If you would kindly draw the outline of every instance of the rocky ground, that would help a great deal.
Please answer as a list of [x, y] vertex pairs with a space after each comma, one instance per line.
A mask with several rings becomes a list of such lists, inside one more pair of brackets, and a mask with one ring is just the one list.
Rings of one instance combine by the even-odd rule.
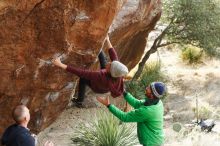
[[[181, 132], [188, 131], [186, 130], [190, 128], [183, 129], [178, 134], [172, 130], [173, 123], [178, 122], [184, 125], [191, 122], [194, 118], [195, 121], [195, 117], [196, 97], [198, 100], [198, 104], [199, 114], [201, 117], [212, 118], [219, 122], [220, 118], [220, 110], [219, 106], [220, 104], [220, 100], [219, 96], [220, 92], [219, 88], [220, 86], [220, 60], [211, 59], [207, 57], [203, 58], [202, 62], [198, 65], [190, 66], [183, 62], [180, 56], [180, 52], [175, 50], [171, 51], [161, 50], [161, 59], [163, 63], [162, 69], [168, 77], [168, 85], [169, 95], [164, 103], [165, 106], [168, 112], [165, 116], [165, 120], [166, 146], [205, 146], [209, 145], [216, 146], [220, 144], [220, 133], [211, 133], [207, 134], [200, 131], [200, 128], [194, 128], [192, 132], [184, 136]], [[215, 130], [220, 132], [219, 123], [215, 128]]]
[[[220, 145], [220, 133], [213, 132], [208, 134], [200, 131], [200, 128], [194, 128], [190, 131], [184, 125], [188, 123], [195, 119], [195, 113], [194, 111], [196, 103], [196, 98], [198, 99], [198, 103], [199, 107], [200, 115], [207, 116], [216, 120], [220, 120], [220, 107], [219, 109], [220, 101], [219, 97], [220, 93], [219, 86], [220, 88], [220, 61], [215, 59], [211, 59], [207, 57], [198, 65], [194, 66], [190, 66], [186, 63], [181, 60], [180, 55], [180, 51], [172, 49], [172, 50], [163, 49], [159, 52], [162, 63], [162, 72], [166, 75], [169, 94], [167, 98], [164, 102], [165, 109], [166, 113], [164, 117], [165, 121], [164, 127], [166, 138], [165, 146], [205, 146], [210, 145], [215, 146]], [[83, 109], [73, 108], [69, 108], [65, 111], [62, 114], [52, 125], [43, 131], [39, 135], [39, 141], [40, 143], [48, 139], [52, 140], [58, 146], [69, 146], [74, 145], [71, 140], [73, 136], [75, 129], [80, 122], [86, 122], [90, 120], [95, 111], [102, 109], [93, 103], [89, 105], [96, 108], [87, 108]], [[173, 131], [173, 123], [177, 122], [183, 124], [181, 132], [177, 132]], [[99, 95], [90, 94], [89, 96], [90, 100]], [[158, 56], [155, 54], [149, 60], [156, 60]], [[191, 131], [187, 134], [184, 132]]]

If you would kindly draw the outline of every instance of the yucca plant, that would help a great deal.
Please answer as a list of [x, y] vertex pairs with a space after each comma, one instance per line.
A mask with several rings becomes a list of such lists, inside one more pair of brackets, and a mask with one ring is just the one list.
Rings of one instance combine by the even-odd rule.
[[105, 112], [101, 112], [96, 116], [88, 123], [84, 123], [77, 129], [76, 133], [72, 139], [73, 142], [81, 146], [132, 146], [138, 143], [136, 134], [134, 133], [135, 129], [135, 126], [130, 124], [126, 124], [124, 123], [120, 124], [120, 121], [110, 113], [107, 111]]
[[161, 66], [159, 62], [151, 62], [146, 65], [139, 79], [137, 80], [126, 82], [126, 90], [132, 94], [135, 97], [139, 99], [141, 99], [145, 98], [145, 90], [146, 86], [148, 86], [151, 82], [158, 81], [162, 81], [164, 80], [164, 76], [161, 71]]

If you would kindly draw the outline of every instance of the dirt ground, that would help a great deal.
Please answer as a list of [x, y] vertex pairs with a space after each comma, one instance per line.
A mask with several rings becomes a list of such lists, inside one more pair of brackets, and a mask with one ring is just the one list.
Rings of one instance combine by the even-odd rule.
[[[195, 114], [193, 110], [196, 104], [196, 97], [198, 100], [199, 108], [204, 107], [205, 111], [202, 111], [209, 115], [209, 117], [219, 120], [220, 110], [220, 65], [220, 61], [215, 59], [211, 59], [207, 57], [197, 66], [190, 66], [183, 62], [180, 57], [180, 51], [176, 49], [174, 50], [161, 49], [159, 52], [162, 65], [162, 71], [165, 75], [167, 79], [167, 84], [169, 93], [164, 103], [166, 113], [164, 117], [165, 121], [164, 125], [165, 137], [165, 146], [208, 146], [206, 145], [215, 146], [220, 145], [220, 134], [215, 133], [211, 133], [207, 134], [199, 130], [195, 130], [186, 136], [182, 136], [181, 132], [178, 133], [172, 130], [173, 123], [178, 122], [184, 125], [191, 122], [195, 118]], [[96, 107], [96, 102], [94, 98], [99, 95], [90, 95], [89, 98], [92, 98], [94, 103], [94, 107], [81, 109], [75, 108], [69, 108], [63, 112], [59, 118], [49, 127], [43, 131], [38, 135], [38, 140], [41, 146], [46, 139], [52, 140], [56, 146], [72, 146], [74, 145], [71, 140], [71, 137], [73, 137], [74, 132], [80, 122], [88, 122], [91, 118], [95, 111], [100, 110], [105, 107]], [[155, 55], [151, 56], [150, 61], [157, 60], [158, 56], [156, 53]]]

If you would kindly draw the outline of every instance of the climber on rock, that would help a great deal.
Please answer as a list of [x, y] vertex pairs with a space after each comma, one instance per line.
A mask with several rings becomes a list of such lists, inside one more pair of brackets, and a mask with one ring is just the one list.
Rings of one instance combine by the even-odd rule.
[[83, 102], [85, 95], [85, 86], [88, 85], [94, 92], [99, 93], [104, 93], [111, 92], [111, 96], [113, 97], [117, 97], [123, 94], [124, 88], [123, 81], [123, 77], [128, 73], [128, 69], [125, 65], [118, 61], [118, 57], [116, 52], [111, 43], [108, 36], [107, 35], [106, 40], [108, 48], [108, 52], [111, 60], [111, 62], [107, 62], [104, 55], [103, 51], [100, 52], [98, 56], [101, 68], [101, 69], [97, 71], [93, 71], [85, 69], [82, 69], [68, 65], [62, 63], [59, 57], [53, 60], [52, 61], [53, 64], [63, 69], [80, 77], [78, 94], [78, 98], [73, 101], [77, 107], [85, 107], [83, 106]]

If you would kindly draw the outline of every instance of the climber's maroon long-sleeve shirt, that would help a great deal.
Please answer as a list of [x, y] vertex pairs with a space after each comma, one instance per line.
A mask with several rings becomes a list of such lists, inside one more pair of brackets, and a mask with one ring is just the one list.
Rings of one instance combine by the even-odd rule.
[[[107, 73], [106, 69], [102, 69], [98, 71], [94, 71], [83, 69], [78, 68], [68, 65], [66, 70], [82, 78], [86, 79], [90, 81], [90, 85], [89, 85], [92, 90], [97, 93], [104, 93], [111, 92], [112, 97], [116, 97], [121, 96], [124, 90], [123, 79], [122, 77], [116, 78], [112, 78], [110, 74], [108, 73]], [[118, 57], [116, 52], [113, 47], [109, 49], [109, 54], [111, 61], [118, 60]]]

